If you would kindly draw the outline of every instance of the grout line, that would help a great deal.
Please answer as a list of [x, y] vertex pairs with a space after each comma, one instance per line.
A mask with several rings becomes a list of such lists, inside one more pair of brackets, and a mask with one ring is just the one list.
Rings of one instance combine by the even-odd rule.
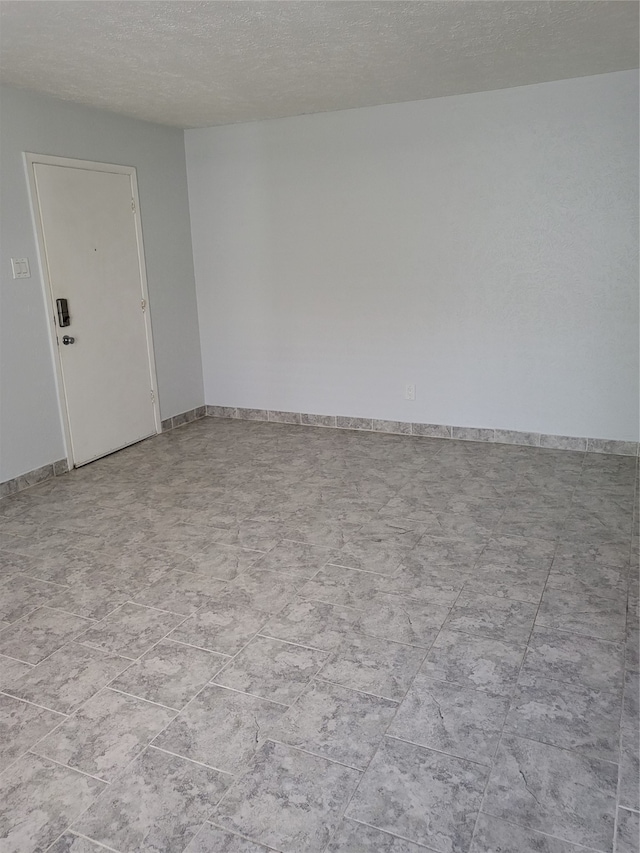
[[70, 766], [48, 756], [38, 754], [31, 751], [33, 747], [30, 747], [25, 754], [30, 754], [45, 761], [49, 761], [57, 765], [73, 772], [76, 772], [94, 779], [101, 782], [107, 787], [110, 783], [106, 779], [99, 777], [75, 767]]
[[272, 737], [266, 737], [263, 743], [272, 743], [283, 747], [288, 750], [292, 750], [327, 762], [331, 764], [335, 764], [357, 772], [362, 775], [364, 771], [360, 768], [350, 765], [345, 762], [319, 754], [308, 749], [285, 742]]
[[261, 701], [280, 706], [284, 709], [288, 709], [292, 705], [281, 702], [253, 693], [219, 683], [215, 679], [221, 673], [219, 673], [201, 689], [203, 690], [207, 687], [214, 687], [232, 692], [240, 695], [244, 695]]
[[391, 703], [399, 707], [406, 695], [407, 690], [401, 699], [393, 699], [388, 696], [384, 696], [378, 693], [346, 685], [336, 681], [321, 677], [321, 671], [311, 678], [311, 680], [305, 689], [315, 683], [324, 684], [328, 686], [335, 687], [354, 693], [368, 697]]
[[[217, 655], [225, 658], [232, 659], [234, 656], [211, 649], [207, 647], [201, 646], [171, 637], [171, 635], [167, 635], [161, 639], [175, 644], [204, 651], [210, 654]], [[227, 660], [224, 664], [226, 667]]]
[[121, 853], [118, 850], [88, 837], [78, 832], [67, 829], [59, 837], [56, 841], [60, 839], [67, 832], [77, 837], [88, 841], [92, 844], [98, 847], [107, 850], [112, 852], [110, 853]]
[[560, 841], [565, 845], [567, 844], [572, 845], [581, 850], [589, 851], [589, 853], [612, 853], [613, 847], [604, 850], [601, 848], [594, 848], [589, 846], [585, 846], [577, 842], [573, 841], [569, 842], [565, 838], [542, 831], [544, 830], [534, 829], [524, 824], [519, 824], [512, 820], [509, 820], [497, 815], [487, 812], [480, 811], [479, 813], [485, 816], [492, 817], [510, 826], [513, 826], [528, 832], [533, 832], [541, 835], [545, 837]]
[[383, 834], [388, 835], [392, 838], [396, 838], [400, 840], [405, 841], [427, 851], [430, 853], [442, 853], [435, 848], [423, 845], [421, 842], [417, 842], [405, 836], [395, 834], [390, 832], [391, 831], [381, 829], [360, 819], [349, 816], [345, 818], [345, 819], [377, 831]]
[[176, 716], [180, 711], [180, 709], [157, 702], [148, 699], [108, 685], [106, 685], [90, 698], [94, 698], [104, 691], [108, 690], [115, 693], [135, 699], [138, 701], [146, 703], [167, 710], [175, 712]]
[[421, 749], [461, 761], [471, 763], [490, 771], [493, 759], [489, 759], [488, 763], [482, 762], [456, 753], [450, 752], [427, 745], [419, 743], [394, 735], [388, 734], [388, 731], [384, 736], [385, 738], [409, 745]]
[[227, 770], [222, 770], [222, 769], [190, 757], [173, 752], [163, 747], [160, 747], [151, 742], [146, 745], [147, 747], [172, 756], [215, 771], [224, 775], [225, 776], [229, 776], [235, 779], [237, 775]]

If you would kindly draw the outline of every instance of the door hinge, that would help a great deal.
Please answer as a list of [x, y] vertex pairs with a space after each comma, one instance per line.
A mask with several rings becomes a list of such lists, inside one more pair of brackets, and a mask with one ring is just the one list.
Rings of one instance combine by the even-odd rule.
[[134, 213], [136, 210], [135, 200], [132, 197], [131, 204], [131, 208]]
[[146, 300], [142, 299], [144, 300], [141, 300], [141, 307], [144, 312], [146, 308]]
[[151, 390], [150, 394], [152, 403], [156, 402], [155, 401], [155, 395], [153, 390]]

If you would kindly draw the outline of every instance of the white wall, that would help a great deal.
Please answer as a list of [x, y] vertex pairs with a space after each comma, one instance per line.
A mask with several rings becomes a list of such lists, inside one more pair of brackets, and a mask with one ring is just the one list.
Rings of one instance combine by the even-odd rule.
[[[493, 92], [186, 132], [187, 163], [206, 403], [357, 416], [628, 440], [638, 440], [638, 291], [637, 240], [638, 90], [636, 72], [623, 72]], [[404, 381], [417, 383], [416, 402], [403, 400]]]
[[[203, 395], [183, 140], [183, 131], [146, 123], [15, 89], [3, 88], [0, 95], [0, 168], [1, 176], [0, 237], [0, 482], [65, 457], [41, 278], [38, 272], [37, 254], [22, 156], [24, 151], [135, 166], [137, 170], [161, 411], [163, 419], [203, 404]], [[10, 257], [28, 257], [31, 263], [32, 279], [12, 280]]]

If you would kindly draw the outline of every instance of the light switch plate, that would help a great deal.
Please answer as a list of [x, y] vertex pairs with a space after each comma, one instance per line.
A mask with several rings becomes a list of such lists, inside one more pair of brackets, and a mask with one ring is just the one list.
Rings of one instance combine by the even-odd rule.
[[27, 258], [12, 258], [11, 261], [12, 265], [13, 277], [15, 279], [22, 279], [31, 277], [29, 262]]

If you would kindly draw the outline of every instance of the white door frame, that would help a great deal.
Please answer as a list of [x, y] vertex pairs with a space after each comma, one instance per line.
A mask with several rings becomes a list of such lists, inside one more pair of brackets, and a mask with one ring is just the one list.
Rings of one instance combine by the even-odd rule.
[[142, 297], [145, 303], [144, 318], [154, 417], [157, 434], [161, 432], [161, 423], [154, 349], [149, 304], [148, 288], [141, 223], [139, 213], [140, 209], [136, 171], [135, 167], [126, 166], [24, 152], [24, 160], [28, 184], [32, 219], [37, 241], [38, 258], [49, 324], [50, 343], [53, 359], [60, 417], [62, 424], [68, 465], [71, 470], [75, 464], [73, 456], [69, 418], [67, 407], [60, 350], [58, 343], [56, 305], [46, 257], [44, 237], [40, 215], [34, 165], [41, 164], [128, 175], [130, 179], [142, 293]]

